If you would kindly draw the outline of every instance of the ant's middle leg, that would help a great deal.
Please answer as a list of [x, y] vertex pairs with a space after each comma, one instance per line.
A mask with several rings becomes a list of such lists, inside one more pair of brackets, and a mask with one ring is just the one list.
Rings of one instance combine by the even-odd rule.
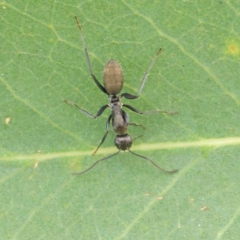
[[147, 111], [143, 112], [138, 110], [130, 105], [126, 104], [123, 104], [122, 106], [127, 108], [134, 112], [138, 113], [139, 114], [150, 114], [165, 113], [171, 115], [178, 114], [178, 112], [171, 112], [159, 110], [155, 110]]
[[77, 108], [83, 113], [88, 116], [95, 119], [96, 118], [100, 116], [108, 106], [109, 105], [105, 105], [100, 108], [96, 115], [93, 115], [87, 111], [82, 108], [79, 107], [76, 103], [66, 100], [63, 101], [66, 102], [66, 103], [76, 107]]

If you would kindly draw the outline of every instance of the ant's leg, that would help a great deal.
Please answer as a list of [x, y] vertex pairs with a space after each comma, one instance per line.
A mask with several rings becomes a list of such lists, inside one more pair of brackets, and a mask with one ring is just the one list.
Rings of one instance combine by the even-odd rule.
[[130, 120], [129, 116], [123, 109], [122, 111], [122, 115], [125, 121], [128, 125], [137, 126], [139, 126], [143, 128], [144, 129], [146, 129], [146, 127], [141, 124], [135, 123], [131, 123]]
[[169, 170], [171, 171], [167, 170], [166, 170], [160, 167], [154, 162], [150, 159], [146, 157], [133, 152], [129, 149], [128, 150], [128, 151], [137, 156], [144, 159], [149, 161], [156, 167], [162, 171], [166, 172], [167, 173], [174, 173], [178, 171], [179, 170]]
[[143, 136], [144, 135], [140, 135], [136, 137], [131, 140], [134, 141], [139, 138]]
[[93, 79], [95, 83], [102, 92], [108, 95], [108, 94], [106, 90], [99, 82], [93, 73], [91, 64], [87, 48], [84, 40], [84, 36], [79, 22], [76, 16], [75, 15], [75, 19], [77, 24], [80, 31], [80, 35], [81, 39], [84, 49], [87, 62], [89, 69], [90, 74]]
[[162, 49], [160, 48], [152, 61], [147, 71], [144, 75], [140, 86], [138, 92], [137, 96], [139, 97], [139, 95], [140, 95], [146, 81], [150, 71], [151, 71], [152, 68], [156, 59], [159, 55], [160, 54]]
[[81, 112], [90, 117], [95, 119], [95, 118], [99, 117], [108, 106], [109, 105], [105, 105], [100, 108], [96, 115], [93, 115], [87, 111], [79, 107], [76, 103], [68, 101], [69, 100], [64, 100], [65, 103], [66, 101], [66, 103], [74, 106], [78, 108]]
[[121, 97], [125, 97], [126, 99], [130, 99], [130, 100], [138, 98], [138, 96], [135, 96], [131, 94], [127, 93], [123, 93], [122, 92]]
[[127, 108], [133, 111], [134, 112], [138, 113], [139, 114], [149, 114], [164, 113], [172, 115], [177, 114], [179, 113], [177, 112], [170, 112], [159, 110], [154, 110], [142, 112], [131, 106], [126, 104], [123, 104], [122, 106]]
[[143, 128], [144, 129], [146, 129], [146, 127], [141, 124], [135, 123], [130, 123], [129, 121], [128, 125], [135, 126], [139, 126]]
[[93, 155], [97, 152], [100, 147], [104, 142], [106, 138], [109, 131], [109, 125], [112, 117], [112, 113], [108, 118], [106, 124], [106, 132], [103, 137], [100, 143], [97, 148], [93, 153], [92, 155]]
[[144, 75], [140, 86], [138, 92], [138, 94], [136, 96], [126, 93], [121, 94], [121, 97], [124, 97], [128, 99], [135, 99], [139, 97], [144, 86], [150, 71], [151, 71], [152, 68], [156, 59], [160, 53], [162, 49], [159, 49], [157, 53], [151, 63], [147, 71]]
[[73, 172], [72, 174], [76, 175], [85, 173], [91, 169], [97, 164], [101, 161], [106, 160], [116, 155], [121, 151], [119, 150], [118, 152], [103, 158], [97, 161], [91, 166], [85, 170], [81, 172]]

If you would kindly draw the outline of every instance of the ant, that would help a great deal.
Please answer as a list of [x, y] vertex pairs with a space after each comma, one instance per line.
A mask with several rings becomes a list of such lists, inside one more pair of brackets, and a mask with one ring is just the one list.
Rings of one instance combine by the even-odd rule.
[[95, 83], [102, 92], [108, 95], [109, 103], [105, 105], [100, 108], [96, 115], [93, 115], [87, 111], [81, 108], [75, 103], [65, 100], [65, 102], [76, 107], [83, 113], [90, 117], [95, 119], [101, 115], [108, 106], [111, 110], [111, 113], [107, 120], [106, 125], [106, 132], [97, 148], [93, 153], [93, 156], [104, 142], [108, 134], [110, 122], [112, 121], [113, 130], [117, 134], [114, 141], [115, 145], [119, 150], [115, 153], [98, 160], [91, 166], [85, 170], [81, 172], [75, 172], [72, 174], [81, 174], [85, 173], [91, 169], [97, 164], [101, 161], [106, 160], [118, 154], [121, 150], [124, 151], [128, 150], [132, 154], [149, 161], [156, 167], [161, 170], [168, 173], [173, 173], [179, 171], [177, 170], [168, 171], [160, 167], [154, 162], [150, 159], [144, 156], [138, 154], [130, 150], [133, 140], [129, 134], [127, 134], [128, 125], [139, 126], [145, 128], [143, 125], [129, 122], [129, 115], [121, 108], [123, 107], [127, 108], [136, 113], [141, 114], [146, 114], [159, 112], [171, 114], [176, 114], [176, 112], [172, 113], [165, 111], [161, 111], [157, 110], [153, 111], [142, 112], [129, 105], [121, 103], [121, 98], [131, 99], [129, 100], [135, 99], [139, 97], [146, 81], [149, 73], [153, 66], [156, 59], [162, 50], [160, 48], [151, 63], [147, 71], [144, 75], [140, 86], [137, 95], [132, 95], [128, 93], [122, 93], [121, 95], [117, 95], [121, 92], [123, 85], [124, 80], [122, 70], [118, 62], [112, 59], [108, 61], [104, 68], [103, 76], [104, 86], [99, 83], [99, 82], [93, 73], [91, 64], [87, 48], [84, 40], [84, 36], [79, 22], [77, 17], [75, 16], [76, 23], [80, 31], [80, 35], [84, 50], [90, 74], [93, 79]]

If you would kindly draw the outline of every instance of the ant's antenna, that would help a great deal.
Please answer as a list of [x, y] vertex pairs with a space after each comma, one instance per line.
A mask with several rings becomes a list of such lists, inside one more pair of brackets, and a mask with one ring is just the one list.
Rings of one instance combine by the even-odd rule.
[[119, 149], [119, 151], [113, 154], [98, 160], [99, 161], [97, 161], [91, 166], [85, 170], [81, 172], [73, 172], [72, 174], [76, 175], [85, 173], [91, 169], [101, 161], [106, 160], [116, 155], [121, 151]]
[[166, 170], [160, 167], [154, 162], [150, 159], [146, 157], [133, 152], [129, 149], [127, 150], [132, 153], [132, 154], [144, 159], [149, 161], [156, 167], [162, 171], [168, 173], [174, 173], [178, 171], [177, 169], [175, 170], [170, 170], [172, 171]]

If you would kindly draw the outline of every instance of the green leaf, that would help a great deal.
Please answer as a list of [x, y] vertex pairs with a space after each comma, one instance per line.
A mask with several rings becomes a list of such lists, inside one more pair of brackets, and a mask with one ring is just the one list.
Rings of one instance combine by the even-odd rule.
[[[240, 194], [239, 190], [240, 174], [240, 142], [239, 113], [240, 105], [239, 62], [240, 47], [238, 18], [239, 6], [238, 1], [118, 1], [72, 1], [68, 2], [44, 1], [31, 2], [27, 1], [1, 2], [1, 81], [0, 169], [1, 173], [0, 228], [1, 239], [229, 239], [237, 239], [239, 235]], [[136, 94], [144, 74], [159, 48], [163, 50], [153, 66], [139, 99], [122, 101], [142, 111], [158, 109], [170, 111], [178, 111], [178, 115], [155, 114], [142, 116], [129, 111], [131, 121], [144, 125], [147, 129], [129, 126], [129, 134], [133, 137], [144, 136], [135, 140], [131, 150], [152, 159], [161, 167], [168, 170], [179, 169], [179, 173], [169, 174], [161, 172], [149, 162], [127, 152], [122, 152], [113, 158], [102, 162], [85, 174], [76, 176], [70, 173], [86, 169], [96, 161], [117, 151], [113, 143], [115, 135], [112, 129], [96, 156], [91, 155], [100, 142], [105, 132], [105, 123], [111, 111], [107, 110], [98, 119], [94, 120], [86, 116], [73, 107], [64, 103], [64, 99], [77, 103], [81, 107], [94, 114], [109, 100], [97, 87], [90, 76], [78, 29], [74, 18], [75, 14], [79, 18], [85, 37], [94, 73], [101, 83], [104, 65], [112, 57], [122, 65], [125, 79], [123, 92]]]

